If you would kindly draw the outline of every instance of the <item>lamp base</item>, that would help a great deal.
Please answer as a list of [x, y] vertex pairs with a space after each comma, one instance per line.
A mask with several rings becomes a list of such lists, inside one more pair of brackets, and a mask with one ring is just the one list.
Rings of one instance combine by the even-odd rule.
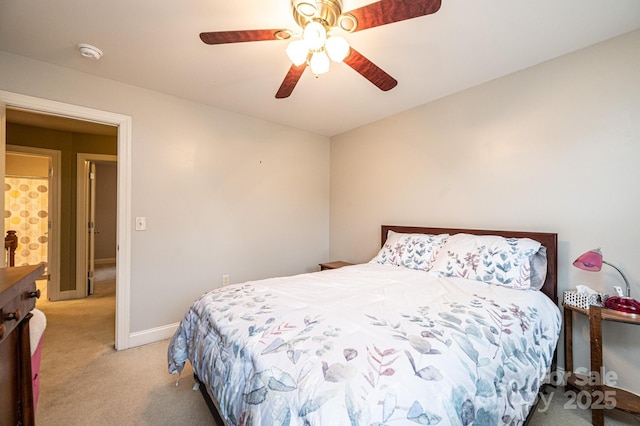
[[640, 302], [636, 301], [636, 300], [629, 297], [610, 297], [604, 302], [604, 306], [609, 309], [634, 314], [640, 314]]

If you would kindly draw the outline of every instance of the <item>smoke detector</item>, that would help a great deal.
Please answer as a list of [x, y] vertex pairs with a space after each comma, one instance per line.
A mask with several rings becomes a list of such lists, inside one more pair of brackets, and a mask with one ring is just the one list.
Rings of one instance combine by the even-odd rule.
[[81, 43], [76, 46], [79, 50], [81, 55], [86, 58], [94, 60], [99, 60], [103, 56], [103, 52], [95, 46], [89, 44]]

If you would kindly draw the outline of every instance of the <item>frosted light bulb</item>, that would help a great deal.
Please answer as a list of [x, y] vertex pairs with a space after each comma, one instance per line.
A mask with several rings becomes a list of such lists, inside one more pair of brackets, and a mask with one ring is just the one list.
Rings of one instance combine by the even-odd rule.
[[306, 43], [302, 40], [294, 40], [287, 45], [286, 52], [292, 63], [297, 66], [302, 65], [307, 59], [309, 52]]
[[327, 35], [324, 27], [320, 22], [312, 21], [307, 24], [303, 32], [303, 38], [309, 49], [313, 50], [317, 50], [323, 47], [325, 43]]
[[325, 48], [330, 59], [336, 62], [342, 62], [346, 58], [350, 51], [350, 47], [346, 39], [342, 37], [331, 37], [326, 41]]
[[318, 51], [313, 54], [311, 58], [309, 63], [311, 70], [316, 76], [321, 74], [328, 73], [330, 66], [330, 59], [324, 51]]

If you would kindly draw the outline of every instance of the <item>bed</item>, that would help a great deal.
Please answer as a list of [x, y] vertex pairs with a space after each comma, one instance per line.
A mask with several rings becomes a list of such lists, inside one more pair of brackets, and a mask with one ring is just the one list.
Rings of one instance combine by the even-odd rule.
[[199, 297], [186, 313], [168, 346], [169, 373], [178, 374], [189, 360], [198, 384], [216, 419], [230, 425], [365, 425], [378, 424], [466, 425], [525, 424], [554, 361], [562, 317], [557, 306], [557, 235], [553, 233], [495, 231], [397, 226], [382, 226], [382, 249], [370, 262], [331, 270], [249, 282], [218, 288]]

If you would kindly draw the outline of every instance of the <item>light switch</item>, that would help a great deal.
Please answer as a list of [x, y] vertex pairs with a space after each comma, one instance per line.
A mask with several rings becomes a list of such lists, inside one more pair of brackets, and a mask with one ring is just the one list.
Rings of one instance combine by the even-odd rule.
[[141, 231], [146, 230], [146, 217], [136, 217], [135, 228], [137, 231]]

